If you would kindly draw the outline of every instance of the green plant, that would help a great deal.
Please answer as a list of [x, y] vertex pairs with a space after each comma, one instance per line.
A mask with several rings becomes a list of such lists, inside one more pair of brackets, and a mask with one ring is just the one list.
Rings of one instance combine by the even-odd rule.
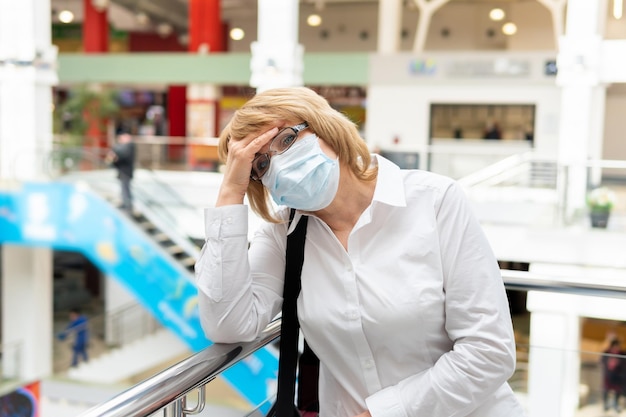
[[606, 187], [599, 187], [594, 189], [587, 194], [587, 205], [591, 211], [599, 212], [600, 211], [606, 212], [610, 211], [613, 207], [616, 201], [616, 196], [613, 191]]
[[57, 146], [50, 156], [50, 167], [64, 173], [78, 168], [85, 159], [85, 152], [84, 145], [94, 145], [88, 142], [90, 134], [98, 139], [105, 136], [107, 121], [118, 115], [119, 109], [116, 91], [93, 84], [82, 84], [71, 89], [67, 99], [55, 107], [53, 117], [53, 129], [56, 136], [55, 141]]
[[116, 91], [97, 85], [82, 84], [71, 90], [68, 98], [54, 109], [54, 129], [55, 133], [60, 134], [62, 144], [70, 146], [77, 146], [83, 144], [85, 138], [90, 128], [95, 125], [101, 131], [106, 131], [106, 123], [108, 119], [117, 115], [119, 111], [119, 105], [116, 98]]

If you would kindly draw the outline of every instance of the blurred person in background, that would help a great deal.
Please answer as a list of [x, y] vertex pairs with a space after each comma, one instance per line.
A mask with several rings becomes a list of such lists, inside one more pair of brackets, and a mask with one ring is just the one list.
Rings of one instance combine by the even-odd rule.
[[[602, 389], [604, 410], [607, 411], [612, 407], [618, 414], [621, 410], [619, 401], [624, 391], [626, 380], [625, 376], [626, 370], [625, 353], [622, 348], [619, 339], [613, 335], [610, 339], [608, 348], [604, 350], [601, 360], [603, 375], [603, 385]], [[613, 395], [613, 401], [610, 401], [611, 392]]]
[[105, 158], [106, 163], [112, 165], [117, 169], [118, 177], [120, 181], [122, 202], [119, 208], [132, 215], [133, 211], [133, 201], [132, 196], [131, 183], [134, 173], [135, 159], [136, 151], [132, 136], [129, 129], [125, 127], [121, 127], [117, 133], [117, 143], [110, 149]]
[[79, 309], [75, 308], [70, 311], [69, 315], [70, 321], [64, 331], [59, 334], [59, 340], [66, 340], [69, 336], [73, 336], [72, 351], [73, 352], [71, 366], [76, 367], [82, 357], [83, 362], [88, 362], [88, 356], [87, 349], [89, 340], [88, 321], [86, 317], [81, 313]]

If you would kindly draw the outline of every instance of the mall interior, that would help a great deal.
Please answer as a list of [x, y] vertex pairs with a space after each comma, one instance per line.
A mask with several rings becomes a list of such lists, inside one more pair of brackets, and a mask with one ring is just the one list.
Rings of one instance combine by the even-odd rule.
[[[426, 170], [449, 176], [461, 184], [498, 260], [509, 300], [517, 347], [517, 369], [509, 382], [530, 417], [595, 417], [625, 415], [620, 409], [604, 409], [605, 364], [626, 355], [605, 353], [610, 339], [616, 338], [626, 350], [626, 22], [621, 0], [31, 0], [0, 3], [0, 416], [85, 417], [108, 416], [263, 415], [276, 392], [278, 320], [256, 341], [237, 345], [211, 344], [200, 327], [193, 267], [204, 241], [203, 209], [214, 205], [223, 174], [217, 154], [217, 136], [236, 110], [258, 91], [276, 87], [304, 85], [313, 89], [354, 122], [369, 148], [404, 168]], [[121, 128], [130, 130], [137, 148], [133, 182], [133, 211], [121, 210], [120, 182], [105, 157]], [[74, 308], [86, 319], [88, 360], [72, 366], [72, 337], [63, 337]], [[250, 237], [260, 220], [250, 213]], [[626, 410], [625, 394], [616, 403]]]

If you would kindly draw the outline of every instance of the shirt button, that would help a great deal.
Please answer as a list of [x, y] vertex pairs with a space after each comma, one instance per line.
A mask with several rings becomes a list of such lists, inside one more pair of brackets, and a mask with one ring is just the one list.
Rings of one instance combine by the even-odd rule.
[[349, 310], [348, 313], [348, 318], [349, 318], [354, 320], [359, 318], [359, 316], [358, 311], [354, 310]]
[[232, 217], [227, 217], [225, 223], [228, 224], [232, 224], [233, 220]]
[[363, 364], [366, 369], [370, 369], [374, 367], [374, 360], [372, 359], [366, 359]]

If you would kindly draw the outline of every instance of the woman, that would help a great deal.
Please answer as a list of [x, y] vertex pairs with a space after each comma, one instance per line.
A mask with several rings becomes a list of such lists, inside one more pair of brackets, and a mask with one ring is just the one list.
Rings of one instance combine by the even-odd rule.
[[[207, 337], [216, 342], [252, 341], [281, 310], [287, 235], [302, 216], [309, 216], [298, 309], [302, 333], [320, 360], [320, 417], [447, 416], [518, 417], [524, 413], [507, 383], [515, 368], [515, 347], [507, 300], [496, 260], [459, 187], [449, 178], [417, 170], [404, 171], [379, 155], [371, 155], [355, 126], [313, 91], [300, 87], [269, 90], [258, 94], [237, 111], [220, 136], [220, 156], [227, 164], [215, 207], [205, 211], [206, 241], [196, 267], [202, 321]], [[248, 251], [246, 194], [252, 209], [266, 221], [255, 235]], [[289, 231], [287, 221], [290, 207], [298, 209]]]

